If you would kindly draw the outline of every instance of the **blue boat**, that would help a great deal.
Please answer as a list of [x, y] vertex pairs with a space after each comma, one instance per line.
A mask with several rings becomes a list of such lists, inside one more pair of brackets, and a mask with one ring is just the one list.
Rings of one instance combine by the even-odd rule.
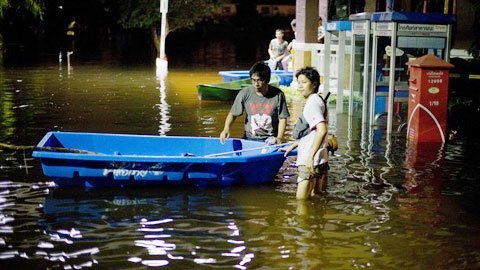
[[[237, 80], [249, 78], [249, 71], [247, 70], [241, 70], [239, 71], [221, 71], [220, 70], [219, 75], [221, 75], [224, 82], [234, 81]], [[279, 70], [275, 70], [271, 73], [280, 77], [280, 81], [279, 84], [282, 85], [286, 86], [290, 86], [291, 83], [293, 79], [293, 72], [289, 71]]]
[[222, 145], [218, 138], [204, 137], [161, 136], [93, 133], [61, 132], [49, 132], [42, 139], [33, 151], [33, 157], [40, 159], [44, 174], [55, 182], [56, 186], [83, 186], [87, 187], [152, 185], [169, 184], [203, 186], [228, 186], [234, 184], [259, 184], [273, 181], [285, 159], [283, 152], [277, 151], [282, 145], [269, 145], [263, 142], [240, 139], [229, 139]]

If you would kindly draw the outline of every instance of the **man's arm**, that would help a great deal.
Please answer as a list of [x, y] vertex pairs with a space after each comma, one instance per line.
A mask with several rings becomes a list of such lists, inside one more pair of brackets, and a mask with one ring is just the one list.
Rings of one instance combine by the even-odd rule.
[[226, 118], [225, 122], [224, 127], [220, 135], [220, 140], [223, 145], [228, 138], [230, 137], [230, 127], [237, 117], [232, 115], [232, 114], [230, 111]]
[[287, 118], [291, 116], [290, 115], [286, 101], [285, 95], [281, 90], [280, 92], [280, 96], [279, 117], [278, 131], [276, 139], [277, 144], [282, 143], [287, 124]]
[[284, 133], [286, 129], [287, 119], [285, 118], [281, 118], [283, 119], [279, 119], [278, 132], [276, 139], [276, 143], [279, 144], [283, 142]]
[[268, 49], [268, 54], [269, 52], [270, 59], [275, 60], [276, 60], [276, 59], [275, 55], [273, 51], [274, 43], [273, 45], [274, 40], [270, 41]]
[[270, 57], [270, 59], [275, 59], [273, 52], [269, 46], [268, 52]]

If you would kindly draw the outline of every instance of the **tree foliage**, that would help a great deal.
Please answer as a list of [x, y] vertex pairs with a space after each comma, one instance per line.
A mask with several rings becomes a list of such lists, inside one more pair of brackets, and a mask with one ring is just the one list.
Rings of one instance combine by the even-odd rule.
[[[153, 41], [157, 50], [157, 56], [159, 52], [159, 47], [158, 30], [161, 25], [160, 0], [129, 0], [120, 4], [120, 16], [119, 23], [126, 28], [133, 28], [150, 29]], [[210, 17], [223, 1], [219, 0], [169, 0], [167, 18], [167, 34], [176, 30], [184, 28], [192, 28], [198, 23]]]
[[[40, 19], [43, 19], [43, 3], [39, 0], [0, 0], [0, 19], [2, 19], [5, 11], [8, 9], [15, 9], [21, 11], [23, 10], [27, 12], [25, 13], [31, 14], [36, 17]], [[26, 15], [24, 14], [19, 14], [22, 15]]]
[[5, 7], [8, 7], [8, 0], [0, 0], [0, 19], [3, 15], [3, 11], [7, 8]]
[[476, 0], [470, 0], [474, 7], [474, 21], [472, 29], [474, 30], [473, 33], [473, 41], [471, 46], [469, 50], [472, 55], [475, 59], [480, 59], [480, 31], [478, 31], [478, 30], [480, 26], [480, 1]]
[[[220, 1], [216, 0], [169, 0], [167, 21], [168, 21], [169, 32], [184, 28], [191, 28], [197, 23], [209, 18], [215, 10], [219, 7]], [[160, 1], [144, 0], [127, 0], [121, 7], [120, 24], [126, 28], [140, 28], [149, 29], [152, 27], [159, 28], [161, 23], [161, 15], [159, 10], [160, 6]]]
[[3, 30], [1, 26], [5, 18], [5, 13], [8, 11], [12, 11], [16, 16], [21, 17], [29, 16], [33, 15], [33, 17], [43, 20], [44, 9], [43, 8], [43, 2], [40, 0], [0, 0], [0, 63], [2, 62], [3, 54]]

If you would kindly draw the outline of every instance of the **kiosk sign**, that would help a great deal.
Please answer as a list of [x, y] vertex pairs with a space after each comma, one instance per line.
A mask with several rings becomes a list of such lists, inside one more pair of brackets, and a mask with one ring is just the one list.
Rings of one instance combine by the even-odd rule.
[[367, 22], [352, 22], [352, 29], [354, 34], [365, 34], [367, 29]]
[[374, 24], [376, 25], [375, 29], [377, 37], [378, 36], [391, 36], [393, 31], [393, 24], [391, 23], [381, 22]]
[[399, 35], [414, 36], [445, 36], [447, 35], [448, 29], [447, 25], [443, 25], [421, 24], [398, 24], [398, 31]]
[[330, 21], [327, 25], [326, 30], [331, 31], [333, 31], [337, 29], [336, 23], [335, 22], [331, 22], [330, 24]]
[[441, 70], [431, 70], [426, 72], [426, 82], [425, 87], [429, 95], [427, 104], [431, 111], [435, 109], [433, 107], [445, 106], [446, 108], [447, 102], [447, 95], [436, 95], [440, 93], [441, 89], [446, 93], [449, 89], [444, 89], [442, 86], [445, 79], [445, 71]]

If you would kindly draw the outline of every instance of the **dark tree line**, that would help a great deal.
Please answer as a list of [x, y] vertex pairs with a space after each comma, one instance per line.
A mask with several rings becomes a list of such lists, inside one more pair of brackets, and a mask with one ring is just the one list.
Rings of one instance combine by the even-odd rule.
[[[148, 31], [151, 35], [151, 40], [158, 52], [159, 46], [159, 32], [161, 20], [161, 15], [159, 10], [160, 0], [128, 0], [124, 1], [104, 0], [84, 0], [80, 1], [70, 0], [58, 0], [54, 1], [38, 0], [0, 0], [0, 49], [4, 42], [19, 44], [30, 42], [41, 36], [47, 36], [52, 45], [62, 43], [62, 36], [68, 22], [75, 18], [79, 25], [78, 30], [89, 36], [101, 37], [110, 36], [116, 31], [128, 29], [142, 29]], [[167, 21], [168, 33], [183, 28], [192, 28], [198, 23], [209, 19], [213, 13], [221, 4], [221, 0], [169, 0]]]
[[[126, 0], [122, 1], [108, 0], [0, 0], [0, 53], [6, 43], [24, 45], [28, 43], [36, 43], [40, 37], [47, 37], [45, 46], [55, 47], [62, 43], [62, 36], [68, 23], [74, 16], [79, 23], [79, 31], [93, 38], [112, 36], [116, 32], [131, 29], [141, 29], [149, 33], [151, 43], [155, 45], [157, 53], [160, 45], [158, 36], [160, 27], [161, 17], [159, 10], [160, 0]], [[168, 25], [168, 33], [184, 28], [192, 28], [197, 24], [212, 18], [212, 14], [224, 2], [220, 0], [169, 0]], [[472, 28], [473, 40], [469, 51], [476, 59], [480, 59], [480, 30], [480, 4], [479, 0], [468, 0], [473, 4], [475, 11], [474, 24]], [[252, 16], [247, 15], [255, 13], [254, 1], [242, 1], [238, 8], [238, 12], [245, 15], [231, 20], [233, 24], [236, 20], [246, 27], [252, 27]]]

